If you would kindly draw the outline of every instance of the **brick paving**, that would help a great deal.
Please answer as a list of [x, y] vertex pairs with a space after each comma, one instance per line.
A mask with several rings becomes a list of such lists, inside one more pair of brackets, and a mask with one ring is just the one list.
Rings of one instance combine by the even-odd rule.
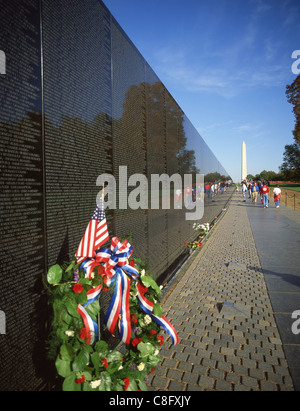
[[166, 287], [167, 291], [162, 303], [164, 314], [175, 328], [179, 336], [179, 345], [173, 346], [169, 337], [165, 337], [165, 343], [162, 350], [162, 362], [151, 376], [148, 386], [151, 391], [202, 391], [206, 390], [223, 391], [242, 391], [246, 390], [267, 391], [294, 391], [293, 383], [290, 374], [272, 309], [251, 229], [246, 209], [243, 205], [240, 193], [234, 193], [229, 206], [215, 226], [208, 239], [196, 256], [192, 255], [187, 267], [181, 270], [172, 285]]

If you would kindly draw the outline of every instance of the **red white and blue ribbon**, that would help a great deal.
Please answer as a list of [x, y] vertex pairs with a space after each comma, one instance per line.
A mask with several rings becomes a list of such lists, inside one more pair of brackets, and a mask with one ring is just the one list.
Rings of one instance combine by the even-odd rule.
[[[120, 339], [126, 344], [130, 344], [131, 334], [131, 325], [129, 303], [130, 286], [131, 282], [129, 277], [131, 277], [135, 282], [139, 304], [144, 311], [171, 336], [173, 344], [178, 344], [178, 336], [174, 328], [164, 316], [159, 317], [153, 314], [153, 303], [146, 299], [142, 292], [138, 281], [139, 277], [139, 273], [137, 269], [128, 264], [128, 257], [132, 254], [133, 248], [126, 240], [122, 244], [116, 236], [112, 240], [110, 249], [105, 248], [101, 248], [95, 252], [95, 257], [92, 258], [80, 259], [81, 264], [80, 268], [84, 269], [85, 277], [90, 278], [94, 268], [98, 265], [103, 265], [104, 269], [104, 273], [107, 277], [106, 285], [109, 287], [115, 284], [113, 295], [105, 317], [105, 322], [110, 332], [113, 333], [118, 322], [120, 319]], [[84, 308], [99, 298], [102, 288], [102, 284], [88, 291], [87, 296], [88, 300], [86, 304], [78, 306], [78, 312], [82, 317], [87, 331], [91, 337], [86, 343], [92, 344], [98, 339], [98, 326], [92, 319]]]
[[77, 311], [81, 316], [83, 320], [85, 326], [87, 338], [86, 342], [88, 345], [93, 344], [98, 340], [98, 336], [99, 332], [97, 323], [92, 319], [83, 306], [79, 304], [77, 308]]
[[117, 271], [116, 277], [116, 284], [114, 290], [113, 296], [110, 303], [107, 313], [105, 317], [105, 322], [110, 332], [113, 333], [120, 316], [120, 339], [126, 344], [130, 344], [131, 334], [131, 325], [129, 303], [130, 284], [130, 280], [123, 270], [121, 269]]
[[154, 314], [153, 313], [153, 302], [149, 301], [143, 294], [141, 289], [141, 285], [138, 283], [136, 284], [138, 301], [141, 308], [158, 324], [163, 327], [166, 332], [170, 335], [173, 345], [177, 345], [179, 343], [179, 339], [177, 333], [175, 329], [167, 319], [163, 316], [159, 317]]

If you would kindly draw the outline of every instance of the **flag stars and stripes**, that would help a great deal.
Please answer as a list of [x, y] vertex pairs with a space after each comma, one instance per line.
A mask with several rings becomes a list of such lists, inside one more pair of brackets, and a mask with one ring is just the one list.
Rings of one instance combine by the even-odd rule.
[[109, 239], [109, 237], [103, 203], [101, 202], [97, 207], [94, 212], [92, 217], [87, 227], [84, 235], [80, 243], [75, 255], [77, 258], [84, 257], [94, 257], [96, 250]]

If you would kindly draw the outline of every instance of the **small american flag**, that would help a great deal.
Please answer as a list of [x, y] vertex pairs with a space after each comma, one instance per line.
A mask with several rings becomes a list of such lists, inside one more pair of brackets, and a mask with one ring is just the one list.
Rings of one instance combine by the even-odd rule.
[[91, 258], [95, 256], [95, 251], [110, 238], [109, 237], [103, 203], [100, 199], [100, 203], [97, 207], [87, 227], [84, 235], [80, 243], [75, 255], [77, 258], [84, 257], [86, 258], [89, 257]]

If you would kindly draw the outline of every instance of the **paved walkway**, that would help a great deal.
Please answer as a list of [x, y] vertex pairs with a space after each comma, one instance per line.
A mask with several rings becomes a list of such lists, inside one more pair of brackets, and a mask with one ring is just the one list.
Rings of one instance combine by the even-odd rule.
[[[282, 224], [293, 223], [298, 230], [294, 230], [294, 235], [300, 235], [295, 215], [290, 219], [282, 209], [263, 209], [259, 204], [243, 203], [241, 193], [235, 193], [228, 208], [218, 222], [198, 255], [193, 254], [188, 262], [170, 282], [164, 291], [165, 295], [162, 305], [164, 314], [177, 330], [180, 341], [175, 347], [167, 336], [162, 352], [163, 361], [152, 375], [148, 390], [183, 391], [197, 391], [205, 390], [228, 391], [253, 390], [264, 391], [290, 391], [299, 390], [299, 368], [291, 355], [288, 362], [267, 287], [267, 283], [274, 282], [274, 275], [281, 283], [285, 283], [283, 266], [276, 273], [274, 269], [278, 255], [268, 242], [280, 238], [280, 234], [274, 232], [274, 218], [285, 220]], [[299, 265], [293, 265], [293, 276], [294, 293], [300, 296]], [[270, 260], [275, 264], [268, 274], [269, 278], [266, 282], [262, 264]], [[262, 254], [267, 243], [268, 249], [261, 263], [256, 241], [262, 246]], [[263, 236], [262, 222], [273, 228], [267, 238]], [[299, 348], [300, 334], [294, 337], [294, 346]], [[293, 334], [290, 327], [287, 331], [292, 339]], [[290, 373], [293, 365], [293, 379]], [[300, 309], [300, 305], [292, 310]]]

